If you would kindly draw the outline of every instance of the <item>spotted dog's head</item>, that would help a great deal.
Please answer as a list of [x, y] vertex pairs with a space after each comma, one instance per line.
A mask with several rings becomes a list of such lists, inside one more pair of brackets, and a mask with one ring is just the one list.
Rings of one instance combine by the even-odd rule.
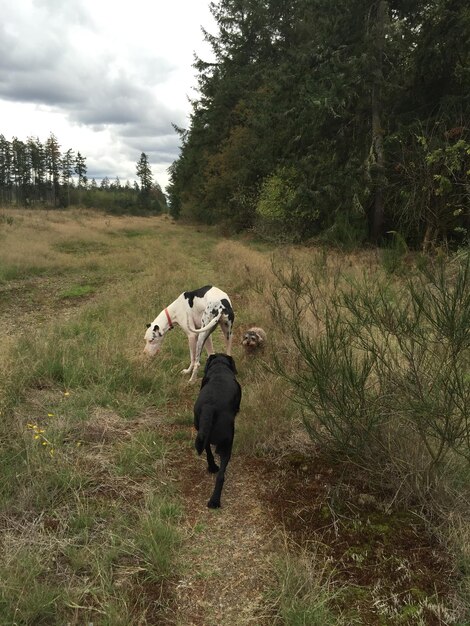
[[147, 330], [144, 337], [146, 343], [144, 349], [144, 353], [152, 357], [156, 355], [160, 349], [163, 339], [163, 334], [160, 330], [158, 324], [147, 324]]
[[263, 350], [266, 340], [266, 334], [264, 330], [258, 327], [252, 327], [243, 335], [242, 344], [244, 346], [246, 354], [252, 354], [259, 350]]

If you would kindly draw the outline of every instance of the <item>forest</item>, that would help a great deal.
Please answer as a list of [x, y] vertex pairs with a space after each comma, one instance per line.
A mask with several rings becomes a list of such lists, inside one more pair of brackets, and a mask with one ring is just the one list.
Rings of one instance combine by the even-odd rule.
[[174, 127], [181, 137], [181, 153], [170, 169], [169, 203], [172, 215], [224, 226], [232, 232], [250, 229], [274, 241], [312, 241], [353, 246], [368, 242], [382, 243], [395, 232], [411, 247], [427, 250], [439, 245], [459, 246], [466, 242], [470, 223], [470, 119], [470, 6], [463, 0], [339, 0], [334, 3], [324, 0], [221, 0], [210, 5], [218, 28], [216, 33], [203, 32], [213, 51], [213, 61], [195, 58], [199, 95], [193, 102], [189, 128]]
[[65, 208], [78, 205], [106, 210], [112, 213], [158, 213], [167, 210], [166, 198], [158, 183], [154, 182], [148, 156], [142, 152], [136, 166], [136, 175], [141, 184], [136, 182], [131, 186], [129, 180], [123, 185], [117, 176], [112, 182], [108, 177], [101, 178], [99, 185], [96, 180], [87, 178], [86, 156], [71, 149], [63, 152], [56, 136], [52, 132], [44, 143], [36, 137], [29, 137], [25, 142], [15, 137], [9, 141], [0, 133], [0, 206], [13, 206]]

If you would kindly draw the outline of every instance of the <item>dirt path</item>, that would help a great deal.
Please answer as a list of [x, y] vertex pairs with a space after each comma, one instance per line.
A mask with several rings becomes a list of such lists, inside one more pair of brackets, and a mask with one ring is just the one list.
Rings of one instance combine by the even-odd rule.
[[[266, 491], [269, 487], [270, 467], [262, 461], [248, 458], [235, 449], [227, 470], [220, 509], [212, 510], [206, 506], [214, 485], [214, 476], [208, 473], [205, 455], [197, 456], [193, 445], [195, 433], [189, 424], [163, 426], [166, 436], [176, 439], [178, 452], [170, 462], [170, 471], [181, 495], [184, 514], [180, 523], [183, 539], [181, 550], [181, 569], [172, 594], [172, 607], [167, 622], [173, 626], [236, 626], [253, 625], [262, 626], [273, 622], [266, 590], [272, 587], [272, 558], [275, 552], [279, 553], [279, 529], [274, 522]], [[189, 422], [194, 401], [195, 387], [184, 384], [181, 388]], [[243, 418], [242, 409], [236, 420]]]
[[181, 468], [181, 486], [184, 496], [185, 517], [183, 522], [184, 540], [183, 552], [187, 556], [184, 571], [175, 589], [175, 609], [174, 624], [180, 626], [215, 626], [219, 624], [238, 626], [249, 624], [263, 625], [270, 621], [265, 593], [270, 577], [270, 558], [273, 548], [274, 532], [268, 509], [263, 503], [262, 490], [262, 466], [239, 457], [232, 460], [224, 488], [222, 507], [219, 511], [208, 510], [206, 504], [213, 485], [213, 477], [207, 473], [204, 461], [197, 463], [193, 455], [188, 455], [186, 469]]

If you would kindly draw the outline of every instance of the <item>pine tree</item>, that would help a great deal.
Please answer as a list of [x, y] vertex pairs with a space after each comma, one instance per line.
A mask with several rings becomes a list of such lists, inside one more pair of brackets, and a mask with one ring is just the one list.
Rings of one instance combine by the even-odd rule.
[[71, 205], [70, 204], [70, 194], [71, 182], [74, 171], [75, 157], [74, 153], [72, 149], [68, 149], [62, 159], [62, 183], [65, 187], [67, 191], [67, 206]]
[[45, 159], [49, 190], [52, 206], [57, 206], [59, 197], [60, 179], [61, 154], [60, 150], [60, 146], [56, 137], [52, 132], [46, 141], [45, 148]]
[[137, 176], [140, 181], [140, 192], [142, 205], [147, 208], [150, 208], [150, 193], [152, 188], [153, 178], [147, 155], [143, 151], [138, 162], [137, 161], [136, 170]]
[[11, 171], [12, 165], [11, 144], [2, 134], [0, 137], [0, 198], [2, 203], [11, 203]]
[[80, 152], [77, 152], [75, 162], [74, 171], [78, 177], [78, 182], [79, 202], [81, 205], [82, 197], [82, 189], [86, 188], [87, 180], [86, 173], [87, 175], [86, 158], [82, 156]]
[[36, 138], [30, 137], [27, 142], [28, 148], [30, 155], [32, 181], [34, 202], [43, 201], [45, 198], [47, 190], [46, 177], [46, 159], [45, 148], [37, 136]]

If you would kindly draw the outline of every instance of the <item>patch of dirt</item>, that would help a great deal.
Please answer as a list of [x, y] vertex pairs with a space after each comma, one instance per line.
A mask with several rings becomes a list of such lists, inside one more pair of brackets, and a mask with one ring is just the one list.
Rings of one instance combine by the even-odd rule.
[[[448, 557], [435, 538], [430, 535], [421, 519], [406, 511], [386, 511], [381, 502], [368, 492], [367, 485], [349, 482], [339, 470], [318, 457], [312, 461], [291, 461], [276, 470], [278, 490], [268, 495], [274, 518], [280, 521], [297, 544], [303, 545], [313, 542], [320, 547], [324, 561], [331, 563], [334, 579], [342, 585], [350, 586], [351, 593], [337, 602], [343, 611], [354, 605], [366, 624], [372, 626], [386, 624], [419, 623], [404, 620], [408, 607], [412, 607], [427, 626], [442, 626], [454, 623], [453, 591], [456, 587], [455, 573]], [[363, 591], [355, 594], [354, 588]]]

